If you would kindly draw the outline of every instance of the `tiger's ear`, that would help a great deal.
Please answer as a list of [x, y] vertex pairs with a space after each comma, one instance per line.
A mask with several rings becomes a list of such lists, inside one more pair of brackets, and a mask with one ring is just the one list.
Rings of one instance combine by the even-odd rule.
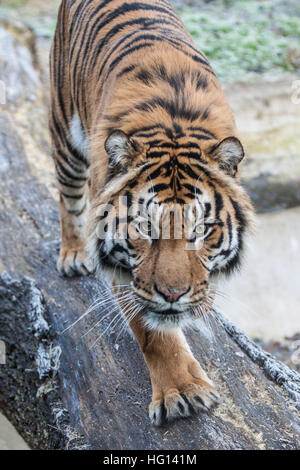
[[228, 137], [223, 140], [215, 146], [213, 148], [209, 153], [212, 158], [219, 164], [220, 169], [224, 170], [228, 174], [234, 177], [237, 171], [237, 167], [244, 157], [244, 150], [242, 145], [238, 138], [231, 136], [233, 137]]
[[134, 140], [126, 135], [122, 130], [114, 130], [108, 137], [105, 142], [104, 146], [107, 153], [109, 157], [109, 168], [116, 170], [122, 170], [128, 168], [128, 166], [132, 166], [134, 159], [134, 157], [138, 155], [140, 150], [138, 143]]

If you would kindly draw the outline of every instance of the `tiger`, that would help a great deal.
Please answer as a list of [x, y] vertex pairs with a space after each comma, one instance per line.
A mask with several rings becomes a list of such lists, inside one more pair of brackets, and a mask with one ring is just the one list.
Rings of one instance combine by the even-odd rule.
[[[152, 387], [152, 398], [149, 408], [150, 422], [156, 426], [202, 411], [207, 412], [219, 404], [220, 396], [215, 387], [192, 353], [185, 336], [185, 330], [208, 312], [212, 312], [215, 280], [239, 269], [244, 249], [245, 241], [253, 226], [254, 208], [240, 181], [241, 164], [245, 154], [231, 109], [220, 84], [204, 53], [197, 48], [178, 15], [166, 0], [62, 0], [50, 56], [51, 96], [49, 126], [60, 201], [61, 244], [57, 267], [61, 275], [68, 276], [93, 274], [107, 281], [141, 350], [149, 371]], [[163, 236], [163, 229], [168, 219], [169, 235]]]

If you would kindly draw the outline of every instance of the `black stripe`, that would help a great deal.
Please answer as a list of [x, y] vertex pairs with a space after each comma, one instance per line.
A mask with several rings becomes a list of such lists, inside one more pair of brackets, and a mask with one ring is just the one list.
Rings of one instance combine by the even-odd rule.
[[229, 247], [231, 246], [232, 238], [232, 223], [230, 214], [228, 212], [227, 219], [227, 226], [229, 238]]
[[244, 215], [238, 203], [231, 198], [230, 199], [235, 212], [236, 221], [237, 220], [239, 224], [239, 226], [243, 231], [246, 226], [246, 220]]
[[215, 134], [208, 130], [202, 127], [198, 127], [192, 126], [188, 128], [188, 130], [193, 131], [198, 131], [208, 135], [213, 138], [216, 139], [217, 139], [217, 136]]
[[183, 49], [173, 41], [168, 38], [165, 39], [171, 44], [173, 48], [184, 54], [185, 56], [190, 58], [191, 59], [199, 65], [199, 63], [203, 65], [203, 70], [204, 70], [211, 74], [215, 76], [215, 74], [207, 62], [200, 57], [196, 55], [193, 55], [189, 53], [185, 50]]
[[159, 147], [165, 148], [167, 146], [172, 146], [172, 148], [174, 147], [173, 144], [171, 144], [163, 143], [161, 139], [157, 139], [155, 140], [148, 140], [148, 142], [147, 143], [152, 147], [150, 148], [156, 147], [154, 148]]
[[[157, 124], [155, 125], [138, 128], [135, 128], [128, 132], [128, 135], [130, 136], [137, 135], [135, 136], [140, 136], [140, 133], [144, 133], [154, 131], [155, 129], [164, 130], [167, 128], [162, 124]], [[159, 132], [161, 131], [156, 131]]]
[[[215, 249], [219, 249], [221, 246], [224, 240], [224, 236], [223, 232], [222, 232], [219, 238], [219, 239], [216, 244], [211, 245], [210, 248]], [[211, 232], [210, 237], [212, 234]]]
[[81, 210], [77, 211], [76, 210], [72, 211], [73, 210], [68, 210], [68, 213], [77, 216], [75, 217], [80, 217], [78, 216], [82, 215], [86, 208], [86, 204], [84, 204], [83, 208]]
[[56, 169], [58, 172], [63, 173], [64, 177], [71, 179], [69, 180], [80, 181], [87, 181], [88, 178], [86, 177], [82, 177], [76, 176], [63, 166], [61, 162], [56, 158], [55, 159], [55, 164], [57, 168]]
[[140, 69], [135, 76], [135, 79], [149, 86], [153, 81], [154, 79], [153, 74], [147, 70], [143, 69]]
[[193, 142], [189, 142], [188, 144], [180, 144], [180, 149], [186, 149], [193, 148], [200, 149], [199, 145], [198, 144]]
[[101, 67], [98, 74], [98, 79], [99, 79], [104, 69], [104, 68], [108, 61], [112, 56], [115, 51], [128, 39], [134, 35], [139, 33], [141, 31], [134, 31], [129, 33], [120, 39], [118, 43], [111, 49], [108, 52], [108, 53], [105, 58], [101, 61], [102, 63]]
[[170, 115], [172, 119], [179, 118], [184, 119], [189, 121], [193, 121], [199, 119], [202, 114], [202, 110], [192, 109], [188, 107], [184, 100], [170, 101], [164, 98], [160, 97], [156, 97], [148, 101], [142, 103], [136, 106], [135, 109], [140, 111], [149, 112], [158, 107], [160, 107], [166, 111]]
[[178, 169], [179, 167], [181, 171], [190, 177], [196, 180], [197, 180], [199, 175], [194, 172], [192, 168], [188, 165], [186, 164], [178, 163]]
[[54, 112], [52, 114], [52, 124], [54, 125], [55, 129], [55, 133], [56, 137], [59, 137], [62, 144], [63, 145], [59, 147], [65, 147], [68, 152], [70, 156], [70, 158], [72, 158], [81, 163], [86, 167], [89, 167], [89, 161], [73, 147], [71, 145], [69, 141], [66, 136], [67, 134], [64, 128], [62, 127], [61, 122], [56, 119], [56, 116]]
[[131, 72], [135, 69], [136, 69], [137, 66], [133, 64], [131, 65], [126, 67], [122, 70], [119, 72], [117, 77], [119, 78]]
[[170, 189], [170, 186], [167, 184], [163, 183], [159, 183], [149, 188], [148, 192], [150, 193], [152, 192], [157, 193], [161, 191], [163, 191], [167, 189]]
[[77, 166], [69, 157], [58, 148], [56, 150], [57, 153], [70, 168], [75, 172], [79, 174], [82, 174], [86, 172], [81, 170], [83, 169], [82, 168]]
[[[106, 81], [109, 76], [109, 75], [118, 64], [126, 57], [139, 50], [146, 48], [153, 47], [153, 43], [143, 43], [143, 44], [135, 46], [119, 55], [110, 65], [107, 72], [106, 71], [105, 79]], [[98, 79], [100, 78], [100, 75], [99, 74]]]
[[85, 185], [85, 183], [80, 185], [75, 185], [68, 182], [61, 177], [59, 175], [58, 179], [59, 183], [63, 186], [69, 188], [78, 189], [82, 189]]
[[[178, 17], [175, 13], [172, 13], [164, 8], [158, 7], [137, 2], [131, 4], [123, 3], [120, 7], [115, 9], [106, 17], [104, 21], [100, 22], [99, 24], [95, 22], [91, 30], [88, 38], [87, 47], [94, 43], [94, 41], [101, 29], [106, 27], [115, 20], [124, 15], [130, 12], [137, 11], [155, 11], [164, 14], [173, 21], [169, 23], [174, 26], [174, 21], [182, 25]], [[107, 44], [108, 36], [112, 32], [109, 32], [106, 37], [102, 39], [98, 47], [97, 55], [99, 54], [104, 44]], [[145, 26], [149, 22], [149, 18], [146, 18], [146, 22], [144, 22]], [[92, 19], [89, 20], [92, 21]]]
[[71, 199], [78, 199], [78, 200], [82, 198], [84, 195], [84, 193], [83, 193], [80, 195], [70, 195], [66, 194], [63, 192], [60, 193], [66, 198]]
[[206, 270], [209, 272], [210, 272], [210, 270], [204, 263], [200, 257], [199, 259], [202, 265], [205, 269]]
[[[201, 155], [200, 153], [192, 152], [181, 152], [177, 155], [180, 157], [192, 158], [198, 160], [196, 161], [201, 161]], [[204, 161], [203, 159], [202, 161]]]
[[195, 82], [197, 92], [199, 89], [206, 90], [208, 86], [208, 80], [207, 76], [203, 75], [204, 74], [199, 71], [195, 71], [197, 72], [193, 72], [192, 77], [193, 82]]
[[[126, 30], [128, 27], [142, 25], [145, 29], [149, 29], [149, 18], [145, 17], [135, 19], [121, 23], [120, 23], [115, 26], [108, 32], [104, 38], [101, 38], [100, 42], [94, 48], [94, 53], [92, 62], [92, 66], [94, 66], [104, 46], [104, 45], [108, 44], [111, 38], [116, 35], [121, 31]], [[173, 23], [166, 20], [160, 19], [154, 19], [151, 23], [151, 25], [168, 25], [173, 26]], [[89, 51], [89, 46], [85, 49], [85, 54]]]
[[124, 247], [120, 245], [114, 245], [109, 254], [111, 256], [112, 256], [116, 253], [126, 253], [128, 255], [130, 254], [128, 250]]
[[168, 153], [164, 151], [151, 151], [147, 153], [147, 157], [152, 158], [160, 158], [166, 155], [168, 155]]
[[197, 187], [192, 185], [188, 183], [184, 183], [183, 186], [183, 187], [187, 189], [195, 196], [195, 194], [200, 195], [198, 194], [202, 194], [202, 191], [198, 188]]
[[[215, 181], [216, 180], [208, 169], [206, 165], [207, 165], [207, 162], [205, 162], [205, 163], [201, 161], [200, 163], [192, 163], [191, 161], [191, 165], [195, 167], [201, 171], [203, 173], [211, 180]], [[212, 187], [214, 190], [214, 185], [210, 180], [208, 183], [210, 187]]]
[[[104, 0], [94, 11], [93, 13], [89, 15], [88, 20], [86, 23], [85, 28], [82, 34], [82, 38], [87, 39], [87, 45], [90, 46], [91, 42], [91, 37], [93, 29], [97, 26], [97, 21], [103, 18], [101, 11], [111, 0]], [[89, 12], [88, 7], [82, 10], [77, 22], [76, 29], [78, 26], [78, 32], [75, 36], [73, 44], [75, 49], [79, 36], [82, 31], [82, 21], [84, 14]], [[88, 6], [94, 0], [88, 0], [85, 2], [81, 2], [82, 6]], [[89, 36], [86, 35], [88, 29], [92, 24], [92, 27], [89, 33]], [[73, 55], [74, 51], [71, 49], [71, 60], [73, 59]], [[73, 17], [76, 21], [76, 11]], [[97, 16], [100, 11], [99, 18]], [[71, 26], [71, 32], [72, 30], [72, 24]]]
[[[197, 62], [202, 64], [208, 67], [210, 72], [210, 66], [207, 60], [202, 52], [196, 48], [190, 43], [181, 38], [177, 38], [173, 36], [169, 37], [166, 37], [166, 39], [171, 45], [175, 47], [182, 52], [190, 57]], [[183, 44], [192, 50], [195, 54], [189, 53], [183, 49], [181, 49], [181, 48]]]
[[[88, 11], [87, 7], [94, 1], [92, 0], [87, 0], [84, 2], [80, 1], [79, 4], [74, 12], [72, 12], [72, 21], [70, 27], [70, 33], [72, 34], [73, 30], [76, 30], [79, 25], [81, 25], [81, 21], [83, 17], [85, 12]], [[97, 7], [100, 9], [107, 5], [111, 0], [105, 0]]]
[[211, 204], [207, 202], [207, 203], [204, 204], [205, 208], [204, 217], [204, 219], [207, 219], [209, 217], [211, 210]]
[[[77, 92], [80, 88], [81, 80], [81, 71], [87, 69], [86, 63], [93, 57], [88, 52], [92, 49], [92, 45], [94, 41], [92, 38], [94, 28], [97, 26], [99, 18], [103, 19], [107, 17], [110, 11], [107, 12], [102, 15], [101, 11], [106, 4], [109, 3], [109, 0], [104, 0], [96, 9], [93, 13], [88, 16], [88, 21], [86, 21], [85, 28], [81, 35], [82, 39], [80, 45], [78, 45], [78, 41], [81, 30], [81, 23], [79, 26], [79, 31], [75, 38], [73, 42], [73, 48], [71, 51], [71, 62], [73, 59], [73, 53], [77, 46], [77, 54], [73, 68], [73, 73], [74, 87], [73, 91], [75, 97], [79, 97]], [[83, 59], [79, 72], [78, 77], [77, 74], [78, 66], [81, 55], [84, 48], [84, 52]], [[88, 37], [87, 34], [88, 28], [92, 25]], [[100, 15], [97, 18], [97, 15], [100, 11]]]
[[[146, 34], [147, 33], [142, 34], [143, 31], [143, 29], [137, 32], [135, 30], [134, 34], [140, 34], [141, 34], [141, 35], [137, 37], [132, 40], [122, 48], [120, 52], [124, 51], [129, 48], [134, 44], [141, 41], [145, 40], [154, 41], [162, 41], [163, 39], [162, 37], [156, 34], [150, 33], [150, 32]], [[131, 35], [132, 36], [133, 32]]]
[[215, 189], [214, 193], [215, 199], [215, 215], [216, 219], [218, 219], [221, 211], [222, 210], [224, 206], [223, 199], [220, 193], [218, 193]]
[[213, 138], [209, 136], [208, 135], [200, 134], [190, 134], [190, 137], [195, 138], [201, 140], [210, 140]]
[[160, 165], [160, 166], [151, 173], [150, 172], [148, 179], [149, 177], [149, 181], [150, 179], [154, 179], [161, 175], [163, 169], [163, 165]]

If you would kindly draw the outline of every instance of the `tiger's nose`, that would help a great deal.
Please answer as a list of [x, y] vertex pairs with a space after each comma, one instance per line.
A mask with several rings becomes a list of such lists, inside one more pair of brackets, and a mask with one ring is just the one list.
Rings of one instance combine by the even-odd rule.
[[181, 290], [183, 289], [174, 289], [170, 288], [166, 289], [161, 289], [156, 286], [155, 287], [157, 292], [164, 297], [165, 300], [169, 302], [174, 302], [178, 301], [180, 297], [181, 297], [188, 292], [189, 289]]

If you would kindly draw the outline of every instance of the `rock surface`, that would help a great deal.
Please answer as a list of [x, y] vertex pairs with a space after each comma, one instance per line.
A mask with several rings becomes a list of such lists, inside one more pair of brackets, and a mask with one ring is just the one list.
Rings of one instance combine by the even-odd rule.
[[269, 82], [258, 81], [250, 84], [225, 85], [225, 92], [232, 107], [247, 155], [243, 168], [243, 181], [256, 207], [259, 212], [267, 212], [299, 206], [300, 202], [300, 103], [296, 98], [295, 90], [296, 78], [291, 75], [290, 80]]
[[[212, 334], [203, 334], [204, 328], [189, 335], [193, 349], [222, 394], [222, 404], [211, 414], [204, 414], [158, 429], [152, 428], [147, 419], [147, 403], [150, 393], [149, 380], [139, 351], [133, 339], [127, 335], [118, 339], [118, 331], [99, 339], [97, 348], [90, 349], [92, 343], [107, 326], [107, 322], [90, 336], [83, 338], [83, 333], [104, 314], [105, 310], [89, 318], [85, 324], [61, 334], [62, 329], [77, 318], [86, 301], [101, 290], [99, 283], [93, 279], [64, 282], [55, 278], [50, 264], [44, 268], [47, 279], [39, 278], [37, 284], [28, 278], [18, 281], [5, 274], [0, 277], [0, 339], [6, 343], [6, 364], [0, 367], [0, 407], [33, 449], [209, 449], [299, 449], [299, 414], [294, 406], [300, 406], [300, 376], [265, 353], [232, 324], [218, 314], [212, 321]], [[35, 261], [29, 263], [34, 270]]]
[[219, 284], [220, 295], [216, 298], [216, 306], [228, 317], [238, 325], [252, 337], [262, 338], [266, 341], [277, 340], [283, 341], [285, 337], [291, 337], [300, 331], [300, 316], [299, 312], [300, 298], [299, 283], [300, 269], [299, 265], [300, 253], [300, 207], [261, 215], [258, 219], [258, 226], [256, 235], [249, 241], [241, 272]]

